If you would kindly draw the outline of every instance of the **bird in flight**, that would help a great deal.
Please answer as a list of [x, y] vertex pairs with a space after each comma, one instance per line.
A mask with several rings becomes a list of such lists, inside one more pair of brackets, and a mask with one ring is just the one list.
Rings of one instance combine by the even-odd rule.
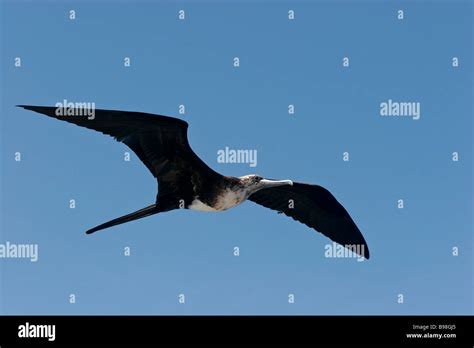
[[104, 133], [127, 145], [138, 156], [158, 182], [158, 192], [155, 203], [134, 212], [104, 223], [85, 232], [90, 234], [103, 229], [159, 213], [183, 208], [209, 212], [220, 212], [236, 206], [248, 199], [258, 204], [284, 214], [316, 230], [337, 243], [361, 256], [369, 260], [369, 250], [362, 234], [346, 210], [329, 191], [320, 186], [284, 180], [267, 179], [255, 174], [238, 177], [223, 176], [206, 165], [193, 151], [189, 145], [187, 135], [188, 123], [182, 120], [167, 116], [146, 113], [96, 109], [94, 118], [82, 116], [81, 110], [73, 109], [65, 116], [57, 112], [57, 107], [17, 105], [21, 107], [63, 121]]

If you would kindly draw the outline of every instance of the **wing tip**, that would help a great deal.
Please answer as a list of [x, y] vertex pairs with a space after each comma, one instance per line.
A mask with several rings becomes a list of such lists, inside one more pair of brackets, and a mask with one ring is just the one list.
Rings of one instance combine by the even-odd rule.
[[17, 107], [22, 108], [27, 110], [36, 111], [37, 111], [38, 108], [42, 108], [37, 106], [27, 105], [20, 104], [18, 105], [14, 105]]
[[[354, 250], [350, 248], [348, 249], [351, 250], [361, 257], [366, 258], [364, 259], [369, 260], [370, 258], [370, 252], [367, 244], [364, 239], [364, 241], [361, 243], [355, 244], [358, 247]], [[353, 244], [349, 244], [351, 245], [349, 246], [355, 245]], [[348, 248], [345, 244], [344, 246], [347, 248]]]
[[95, 228], [92, 228], [86, 231], [85, 234], [88, 235], [89, 235], [99, 230], [97, 227], [93, 227]]
[[367, 245], [365, 245], [364, 250], [364, 255], [363, 255], [365, 259], [369, 260], [370, 258], [370, 254], [369, 249]]

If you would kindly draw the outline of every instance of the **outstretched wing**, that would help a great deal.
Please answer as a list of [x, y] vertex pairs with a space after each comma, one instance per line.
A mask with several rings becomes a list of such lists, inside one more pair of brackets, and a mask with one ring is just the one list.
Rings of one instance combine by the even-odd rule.
[[73, 116], [62, 116], [57, 113], [58, 108], [53, 107], [18, 105], [22, 108], [40, 113], [53, 118], [98, 131], [111, 136], [131, 148], [159, 182], [159, 195], [173, 194], [178, 195], [184, 190], [193, 188], [190, 179], [191, 173], [200, 173], [202, 177], [212, 178], [220, 175], [207, 166], [193, 151], [189, 145], [187, 137], [188, 123], [182, 120], [166, 116], [146, 113], [95, 109], [93, 117], [82, 116], [83, 110], [76, 109], [68, 110], [68, 114]]
[[281, 212], [294, 219], [303, 223], [328, 237], [334, 241], [362, 256], [369, 260], [369, 250], [365, 240], [360, 231], [348, 213], [344, 208], [329, 191], [322, 187], [317, 185], [312, 185], [294, 182], [292, 186], [281, 186], [262, 189], [252, 194], [248, 199], [266, 207]]

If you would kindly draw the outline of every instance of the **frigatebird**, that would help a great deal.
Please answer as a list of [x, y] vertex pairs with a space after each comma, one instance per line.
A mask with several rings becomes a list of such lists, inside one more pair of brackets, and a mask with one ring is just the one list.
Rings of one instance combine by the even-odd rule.
[[58, 112], [58, 107], [50, 107], [18, 105], [18, 106], [53, 118], [98, 131], [111, 136], [130, 147], [158, 181], [158, 192], [155, 203], [137, 211], [109, 221], [86, 231], [88, 235], [100, 230], [155, 214], [183, 208], [209, 212], [223, 211], [236, 206], [248, 199], [265, 207], [275, 210], [303, 223], [328, 237], [333, 241], [368, 259], [369, 250], [362, 234], [346, 210], [329, 191], [321, 186], [295, 182], [291, 180], [279, 180], [267, 179], [255, 174], [238, 177], [224, 176], [213, 170], [196, 155], [188, 143], [187, 134], [188, 123], [180, 119], [162, 115], [136, 112], [94, 109], [94, 117], [85, 117], [83, 111], [78, 109], [69, 109], [67, 113]]

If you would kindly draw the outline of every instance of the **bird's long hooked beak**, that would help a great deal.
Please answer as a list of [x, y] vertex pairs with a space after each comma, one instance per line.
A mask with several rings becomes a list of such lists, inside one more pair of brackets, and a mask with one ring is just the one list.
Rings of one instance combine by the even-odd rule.
[[259, 181], [262, 186], [262, 188], [274, 187], [279, 186], [288, 185], [292, 186], [293, 184], [294, 183], [290, 180], [275, 180], [263, 179]]

